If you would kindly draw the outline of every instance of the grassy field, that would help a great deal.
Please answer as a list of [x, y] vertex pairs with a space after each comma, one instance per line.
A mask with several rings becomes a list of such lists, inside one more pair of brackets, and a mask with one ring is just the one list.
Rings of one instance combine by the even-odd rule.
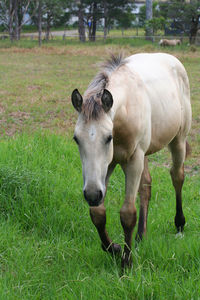
[[[77, 148], [72, 139], [76, 115], [72, 108], [70, 100], [71, 91], [76, 88], [83, 92], [98, 69], [97, 63], [101, 62], [109, 53], [122, 51], [127, 55], [134, 53], [164, 51], [155, 45], [127, 40], [111, 40], [105, 44], [101, 43], [81, 45], [74, 41], [68, 44], [52, 42], [38, 49], [34, 43], [18, 44], [11, 47], [3, 41], [0, 47], [0, 219], [0, 299], [103, 299], [145, 299], [200, 299], [200, 239], [200, 161], [199, 157], [200, 129], [200, 48], [194, 52], [185, 45], [179, 48], [165, 50], [175, 55], [183, 62], [190, 77], [193, 118], [191, 133], [188, 139], [193, 149], [192, 154], [186, 163], [186, 176], [183, 192], [186, 221], [184, 236], [177, 236], [174, 225], [175, 201], [169, 173], [170, 157], [166, 149], [150, 157], [150, 169], [153, 180], [152, 195], [149, 211], [147, 238], [140, 244], [139, 249], [133, 251], [134, 268], [125, 274], [121, 274], [120, 261], [113, 259], [102, 251], [97, 233], [90, 220], [87, 203], [83, 200], [81, 166]], [[119, 210], [122, 204], [124, 195], [124, 176], [118, 167], [110, 180], [106, 203], [108, 215], [107, 226], [113, 240], [123, 245], [123, 236], [119, 218]]]

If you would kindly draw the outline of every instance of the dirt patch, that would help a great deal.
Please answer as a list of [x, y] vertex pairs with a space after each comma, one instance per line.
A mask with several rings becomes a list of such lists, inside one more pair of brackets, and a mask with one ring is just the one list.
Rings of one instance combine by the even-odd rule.
[[41, 87], [36, 85], [31, 85], [33, 86], [29, 86], [27, 87], [29, 91], [36, 90], [41, 90]]
[[21, 132], [23, 128], [24, 122], [29, 119], [30, 119], [30, 113], [18, 111], [14, 112], [12, 112], [6, 115], [2, 113], [2, 117], [0, 121], [0, 134], [5, 134], [9, 136], [13, 136], [16, 132]]
[[5, 111], [4, 107], [2, 107], [4, 106], [0, 104], [0, 114], [4, 113]]
[[22, 121], [30, 118], [30, 113], [17, 111], [18, 112], [12, 112], [8, 115], [11, 117], [16, 120], [20, 120]]

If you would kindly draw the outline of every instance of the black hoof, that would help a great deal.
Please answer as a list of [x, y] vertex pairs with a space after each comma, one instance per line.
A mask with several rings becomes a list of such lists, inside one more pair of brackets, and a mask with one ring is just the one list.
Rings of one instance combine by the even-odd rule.
[[178, 215], [180, 216], [176, 215], [175, 218], [175, 225], [177, 229], [177, 232], [183, 232], [184, 227], [185, 223], [185, 219], [184, 215]]
[[111, 243], [108, 247], [105, 247], [102, 243], [102, 249], [107, 252], [108, 252], [113, 255], [117, 255], [121, 253], [121, 246], [119, 244], [115, 243]]
[[122, 257], [121, 264], [122, 271], [126, 271], [124, 270], [132, 268], [133, 263], [132, 258], [132, 257], [131, 253], [128, 254], [124, 253]]

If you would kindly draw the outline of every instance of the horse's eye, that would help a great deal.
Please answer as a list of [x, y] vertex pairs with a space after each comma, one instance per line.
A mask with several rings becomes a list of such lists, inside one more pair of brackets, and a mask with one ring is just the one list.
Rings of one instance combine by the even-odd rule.
[[77, 145], [79, 145], [79, 142], [76, 136], [73, 137], [73, 138]]
[[107, 138], [105, 143], [108, 144], [110, 143], [112, 139], [112, 135], [109, 135]]

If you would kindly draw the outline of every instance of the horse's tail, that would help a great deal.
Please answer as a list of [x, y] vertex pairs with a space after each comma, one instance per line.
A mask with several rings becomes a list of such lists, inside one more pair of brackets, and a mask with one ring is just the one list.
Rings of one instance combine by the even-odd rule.
[[188, 142], [186, 140], [186, 154], [185, 158], [189, 158], [187, 157], [190, 156], [192, 152], [192, 149]]

